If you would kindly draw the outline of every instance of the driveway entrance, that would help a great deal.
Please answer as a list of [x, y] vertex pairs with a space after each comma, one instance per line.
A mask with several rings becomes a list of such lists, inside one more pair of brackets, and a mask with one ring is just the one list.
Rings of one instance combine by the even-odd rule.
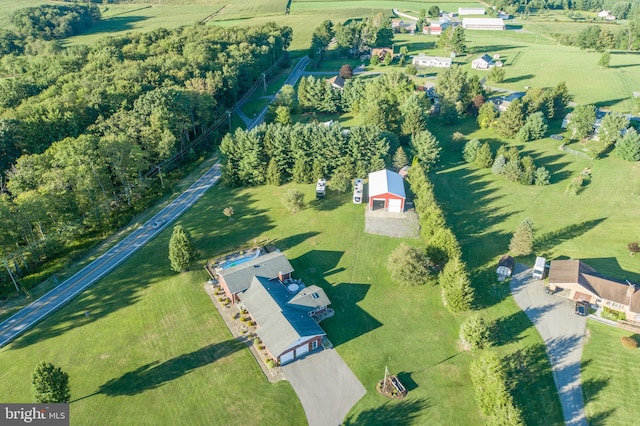
[[581, 384], [580, 369], [586, 322], [586, 318], [575, 314], [572, 301], [556, 296], [545, 294], [544, 281], [532, 279], [532, 269], [522, 264], [516, 264], [515, 271], [510, 283], [511, 291], [516, 302], [532, 321], [545, 343], [548, 357], [551, 363], [554, 379], [560, 399], [565, 423], [572, 426], [587, 426]]
[[309, 426], [334, 426], [342, 424], [345, 417], [354, 405], [365, 395], [366, 391], [364, 387], [334, 349], [323, 349], [322, 351], [312, 354], [281, 367], [287, 380], [291, 383], [299, 398], [305, 411]]

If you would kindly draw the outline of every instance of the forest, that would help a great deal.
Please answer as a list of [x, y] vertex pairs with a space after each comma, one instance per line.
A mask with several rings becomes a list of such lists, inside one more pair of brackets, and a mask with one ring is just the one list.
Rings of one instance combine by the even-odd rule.
[[[40, 51], [25, 55], [5, 54], [0, 60], [0, 168], [3, 172], [0, 201], [0, 255], [7, 257], [14, 273], [19, 276], [55, 255], [56, 251], [81, 234], [105, 232], [126, 222], [132, 213], [143, 210], [150, 201], [150, 183], [140, 178], [162, 160], [178, 153], [242, 95], [264, 71], [285, 55], [292, 38], [292, 29], [269, 23], [260, 27], [234, 28], [196, 26], [106, 38], [90, 48], [82, 46], [61, 49], [56, 43], [40, 40]], [[14, 287], [4, 275], [0, 295]], [[198, 151], [184, 152], [186, 157], [197, 158]]]

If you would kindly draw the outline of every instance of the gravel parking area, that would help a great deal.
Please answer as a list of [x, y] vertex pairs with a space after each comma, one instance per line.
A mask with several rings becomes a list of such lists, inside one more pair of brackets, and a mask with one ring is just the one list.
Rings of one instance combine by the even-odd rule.
[[417, 214], [413, 210], [409, 210], [402, 213], [391, 213], [379, 210], [373, 211], [367, 209], [365, 213], [365, 233], [387, 236], [397, 238], [419, 238], [420, 230]]

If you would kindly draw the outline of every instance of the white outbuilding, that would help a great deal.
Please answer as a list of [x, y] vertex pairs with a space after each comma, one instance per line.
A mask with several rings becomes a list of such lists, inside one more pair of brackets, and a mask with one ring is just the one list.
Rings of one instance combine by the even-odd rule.
[[385, 211], [400, 213], [404, 211], [406, 196], [404, 185], [404, 181], [400, 174], [385, 169], [375, 172], [369, 174], [369, 202], [368, 206], [370, 210], [387, 210]]

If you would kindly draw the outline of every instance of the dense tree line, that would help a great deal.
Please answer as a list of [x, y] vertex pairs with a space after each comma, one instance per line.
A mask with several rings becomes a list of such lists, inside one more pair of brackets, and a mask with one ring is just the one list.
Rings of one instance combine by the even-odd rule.
[[479, 77], [476, 75], [468, 76], [468, 74], [461, 66], [455, 65], [439, 72], [435, 90], [440, 98], [440, 118], [443, 124], [447, 125], [452, 124], [461, 116], [467, 114], [476, 115], [485, 101], [485, 93]]
[[625, 19], [631, 16], [638, 16], [640, 5], [636, 0], [626, 1], [628, 0], [490, 0], [488, 3], [496, 7], [497, 10], [503, 10], [511, 14], [515, 14], [518, 10], [532, 9], [536, 9], [591, 11], [597, 12], [604, 9], [609, 10], [611, 14], [615, 16], [619, 19]]
[[589, 26], [577, 33], [561, 34], [554, 34], [553, 37], [560, 43], [565, 45], [574, 46], [587, 50], [594, 50], [600, 52], [611, 49], [618, 49], [630, 51], [636, 51], [640, 50], [640, 20], [636, 19], [628, 22], [625, 28], [615, 35], [608, 28], [596, 25]]
[[367, 19], [361, 20], [352, 19], [342, 24], [335, 24], [329, 20], [325, 20], [314, 30], [309, 50], [309, 57], [322, 61], [326, 53], [330, 43], [335, 40], [335, 52], [340, 56], [357, 56], [364, 52], [368, 52], [373, 47], [388, 47], [392, 46], [393, 40], [393, 32], [390, 19], [382, 14], [378, 14]]
[[384, 130], [398, 133], [407, 137], [426, 129], [426, 124], [430, 103], [424, 92], [416, 92], [413, 80], [404, 73], [392, 71], [381, 75], [373, 79], [362, 79], [356, 78], [347, 80], [343, 90], [332, 88], [325, 79], [311, 76], [303, 77], [300, 81], [297, 92], [298, 102], [301, 109], [308, 111], [319, 111], [326, 112], [347, 111], [361, 116], [365, 125], [376, 126]]
[[437, 202], [433, 189], [433, 184], [429, 181], [424, 168], [418, 163], [413, 165], [409, 172], [409, 181], [411, 190], [415, 197], [414, 202], [421, 229], [421, 234], [427, 244], [423, 254], [429, 261], [430, 268], [439, 272], [437, 281], [442, 291], [443, 305], [453, 312], [459, 312], [471, 309], [473, 304], [474, 292], [470, 282], [467, 268], [462, 259], [462, 254], [460, 246], [454, 234], [446, 224], [444, 213]]
[[[34, 92], [33, 96], [9, 100], [0, 113], [0, 149], [3, 169], [9, 169], [0, 187], [0, 254], [5, 255], [24, 245], [30, 246], [28, 253], [12, 263], [18, 276], [26, 268], [53, 255], [59, 246], [76, 237], [78, 233], [107, 229], [132, 212], [144, 208], [149, 200], [149, 186], [140, 178], [152, 166], [182, 150], [183, 146], [236, 101], [266, 69], [283, 55], [291, 40], [291, 28], [267, 24], [261, 27], [227, 28], [196, 26], [172, 31], [161, 29], [152, 32], [105, 38], [91, 48], [77, 48], [61, 51], [61, 60], [44, 53], [55, 65], [48, 68], [46, 59], [5, 56], [0, 63], [6, 69], [13, 63], [26, 63], [24, 67], [15, 66], [13, 80]], [[55, 80], [47, 78], [41, 66], [59, 76]], [[5, 290], [12, 287], [5, 277]], [[198, 155], [194, 150], [186, 156]]]
[[322, 177], [330, 179], [339, 175], [349, 179], [366, 176], [369, 172], [382, 169], [389, 154], [390, 142], [390, 135], [376, 127], [370, 126], [353, 127], [347, 131], [337, 123], [329, 125], [320, 123], [298, 124], [288, 126], [277, 124], [262, 125], [248, 131], [239, 129], [223, 138], [220, 148], [223, 158], [223, 181], [230, 186], [248, 186], [266, 184], [278, 184], [290, 181], [301, 183], [310, 183]]
[[10, 18], [11, 22], [16, 27], [19, 34], [26, 37], [40, 38], [46, 40], [58, 39], [78, 34], [91, 27], [101, 19], [100, 11], [97, 6], [93, 5], [68, 4], [62, 5], [45, 5], [20, 9], [13, 13]]

